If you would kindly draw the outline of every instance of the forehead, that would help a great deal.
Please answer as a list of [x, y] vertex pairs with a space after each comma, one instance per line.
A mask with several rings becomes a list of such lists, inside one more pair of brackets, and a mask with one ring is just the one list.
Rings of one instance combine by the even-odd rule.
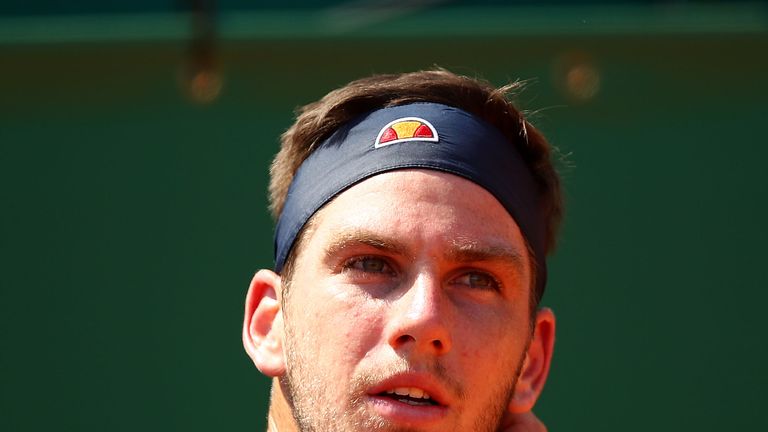
[[422, 169], [404, 169], [384, 173], [371, 177], [353, 186], [337, 196], [315, 215], [312, 231], [319, 233], [334, 234], [363, 229], [409, 240], [437, 239], [449, 243], [487, 242], [492, 243], [504, 242], [525, 250], [525, 242], [515, 221], [494, 196], [478, 185], [462, 177], [438, 171]]

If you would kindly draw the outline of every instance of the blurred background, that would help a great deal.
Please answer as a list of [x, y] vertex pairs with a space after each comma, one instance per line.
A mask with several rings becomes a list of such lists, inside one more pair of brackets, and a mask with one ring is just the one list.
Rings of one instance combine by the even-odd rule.
[[374, 73], [408, 71], [439, 66], [501, 84], [518, 79], [529, 80], [528, 90], [515, 98], [568, 161], [560, 164], [568, 196], [568, 212], [545, 300], [559, 315], [558, 341], [552, 374], [536, 410], [553, 431], [677, 431], [768, 430], [765, 412], [768, 356], [764, 303], [768, 298], [767, 233], [768, 3], [733, 1], [455, 1], [421, 0], [190, 1], [2, 0], [0, 8], [0, 431], [263, 430], [269, 385], [245, 356], [240, 341], [243, 297], [253, 272], [272, 265], [272, 223], [266, 210], [267, 169], [281, 132], [292, 122], [292, 110], [351, 80]]

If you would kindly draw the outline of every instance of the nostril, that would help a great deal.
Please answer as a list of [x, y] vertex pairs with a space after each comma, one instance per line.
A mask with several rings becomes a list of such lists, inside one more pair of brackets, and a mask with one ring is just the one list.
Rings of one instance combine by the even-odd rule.
[[437, 339], [432, 341], [433, 346], [437, 349], [437, 350], [442, 351], [443, 347], [443, 343], [439, 340], [438, 341]]
[[396, 341], [398, 345], [404, 345], [410, 342], [414, 342], [415, 340], [416, 339], [412, 336], [407, 334], [406, 334], [399, 336]]

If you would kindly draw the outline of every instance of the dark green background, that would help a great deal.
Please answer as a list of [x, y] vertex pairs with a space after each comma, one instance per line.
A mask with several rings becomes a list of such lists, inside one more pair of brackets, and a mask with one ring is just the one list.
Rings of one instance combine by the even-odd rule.
[[[559, 319], [557, 350], [549, 383], [536, 410], [553, 431], [768, 430], [765, 414], [768, 352], [764, 315], [768, 284], [766, 265], [768, 82], [768, 31], [715, 29], [611, 31], [542, 25], [537, 30], [477, 32], [443, 29], [386, 34], [366, 33], [223, 37], [217, 47], [224, 84], [220, 98], [208, 105], [194, 104], [183, 96], [180, 77], [188, 56], [186, 40], [169, 33], [151, 40], [93, 35], [62, 43], [55, 34], [26, 42], [7, 32], [0, 39], [0, 422], [2, 431], [262, 430], [268, 385], [245, 356], [240, 343], [242, 304], [249, 278], [257, 268], [271, 266], [271, 223], [265, 208], [266, 171], [280, 134], [290, 123], [293, 109], [352, 79], [372, 73], [414, 70], [438, 64], [458, 72], [481, 75], [500, 85], [514, 78], [535, 79], [518, 101], [571, 162], [561, 165], [568, 196], [568, 213], [559, 251], [552, 261], [546, 304], [554, 307]], [[600, 72], [600, 91], [589, 101], [575, 101], [562, 90], [562, 63], [577, 54]]]

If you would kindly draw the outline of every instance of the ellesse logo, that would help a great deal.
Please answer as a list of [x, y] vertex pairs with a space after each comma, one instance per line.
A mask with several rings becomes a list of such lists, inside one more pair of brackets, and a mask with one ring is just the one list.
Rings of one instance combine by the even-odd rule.
[[429, 141], [438, 142], [438, 135], [436, 130], [430, 123], [423, 119], [415, 117], [406, 117], [392, 121], [382, 128], [377, 137], [375, 143], [375, 149], [392, 144], [410, 141]]

